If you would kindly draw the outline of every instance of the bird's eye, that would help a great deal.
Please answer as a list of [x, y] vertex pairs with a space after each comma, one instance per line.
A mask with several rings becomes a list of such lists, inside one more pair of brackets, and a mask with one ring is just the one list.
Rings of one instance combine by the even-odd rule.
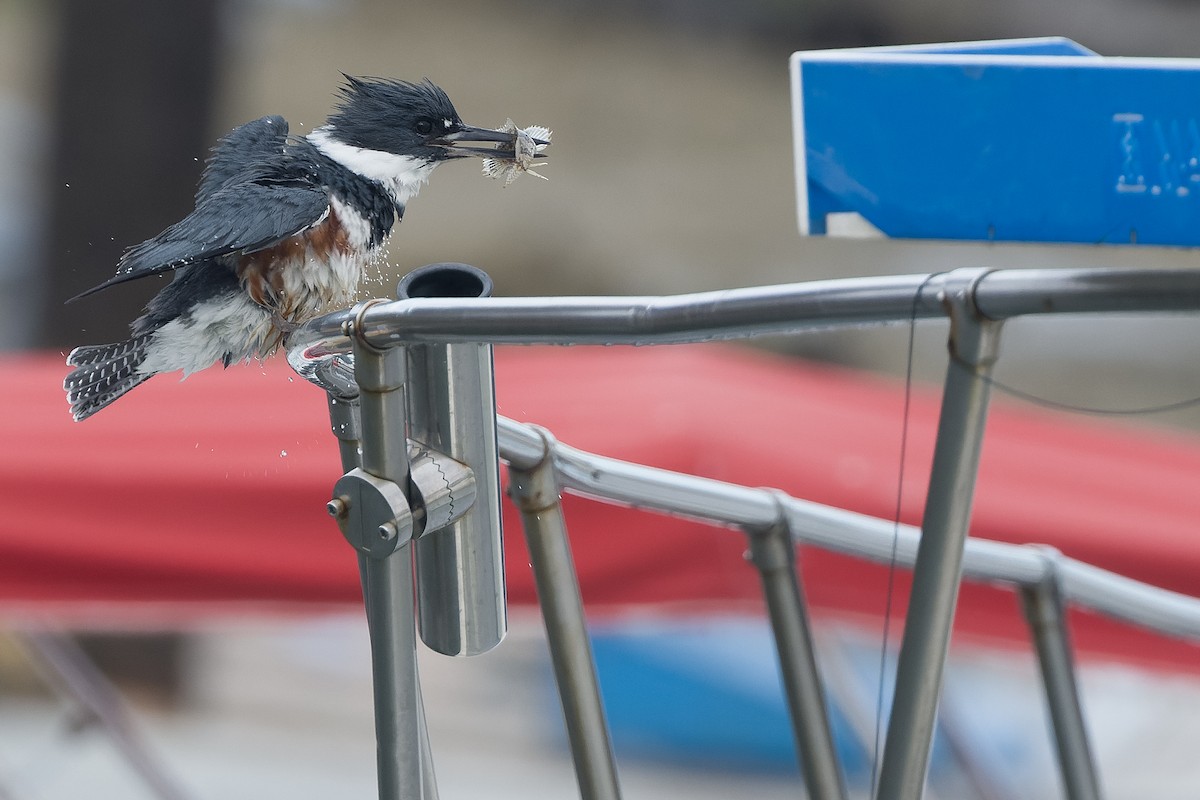
[[430, 134], [433, 129], [433, 122], [428, 119], [419, 119], [415, 124], [415, 129], [419, 134], [424, 135]]

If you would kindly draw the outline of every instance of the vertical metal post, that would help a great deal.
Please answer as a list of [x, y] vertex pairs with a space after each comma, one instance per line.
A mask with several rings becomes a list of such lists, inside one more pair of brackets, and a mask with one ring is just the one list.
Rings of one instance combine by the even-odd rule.
[[539, 430], [547, 444], [545, 460], [529, 471], [510, 466], [510, 491], [521, 513], [537, 590], [546, 628], [548, 642], [582, 800], [620, 800], [620, 790], [581, 599], [561, 508], [558, 486], [553, 469], [553, 440], [548, 432]]
[[[353, 469], [361, 466], [361, 416], [358, 396], [350, 397], [329, 392], [327, 398], [332, 432], [338, 441], [340, 457], [344, 473]], [[360, 577], [365, 599], [366, 589], [366, 565], [367, 555], [361, 551], [357, 552]]]
[[987, 270], [959, 270], [946, 276], [944, 300], [951, 320], [950, 353], [932, 467], [905, 628], [898, 661], [895, 694], [885, 744], [877, 797], [881, 800], [918, 800], [924, 789], [952, 624], [961, 580], [963, 551], [968, 530], [990, 394], [990, 375], [998, 354], [1000, 322], [984, 319], [973, 304], [974, 287]]
[[1085, 724], [1076, 679], [1074, 663], [1065, 617], [1065, 605], [1062, 598], [1056, 564], [1057, 552], [1047, 552], [1047, 570], [1044, 579], [1034, 586], [1021, 586], [1020, 597], [1037, 653], [1053, 728], [1060, 769], [1067, 796], [1071, 800], [1099, 800], [1102, 794]]
[[[358, 396], [341, 395], [328, 392], [328, 404], [332, 431], [338, 441], [343, 471], [347, 471], [362, 466], [361, 408]], [[423, 783], [428, 799], [436, 798], [436, 783], [433, 768], [432, 755], [425, 718], [422, 699], [418, 687], [417, 699], [419, 707], [421, 765], [424, 774]], [[358, 566], [364, 599], [364, 607], [369, 609], [368, 592], [368, 568], [369, 556], [361, 551], [357, 551]]]
[[[500, 511], [499, 461], [497, 455], [492, 347], [487, 344], [453, 343], [407, 346], [410, 379], [407, 391], [412, 439], [470, 466], [474, 473], [476, 497], [471, 508], [457, 522], [414, 542], [419, 633], [430, 648], [448, 655], [476, 655], [494, 648], [505, 636], [507, 625], [506, 598]], [[485, 297], [491, 294], [492, 282], [485, 272], [463, 264], [433, 264], [408, 273], [398, 286], [398, 298], [437, 297]]]
[[[437, 796], [428, 752], [422, 752], [426, 743], [417, 668], [411, 542], [404, 542], [385, 556], [370, 555], [365, 560], [364, 598], [371, 642], [375, 706], [379, 800], [431, 800]], [[357, 340], [354, 345], [355, 377], [360, 389], [362, 468], [372, 475], [407, 490], [409, 471], [404, 385], [406, 378], [406, 355], [401, 347], [380, 352]]]
[[782, 679], [787, 696], [795, 743], [808, 795], [813, 800], [844, 800], [846, 792], [830, 727], [823, 686], [816, 661], [807, 608], [798, 583], [795, 546], [786, 523], [782, 521], [768, 528], [748, 531], [749, 559], [759, 571], [777, 649]]

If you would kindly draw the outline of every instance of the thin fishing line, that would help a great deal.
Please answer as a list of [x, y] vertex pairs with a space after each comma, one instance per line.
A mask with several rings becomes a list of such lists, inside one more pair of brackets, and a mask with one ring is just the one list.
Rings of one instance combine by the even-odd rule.
[[[1004, 393], [1030, 403], [1055, 410], [1101, 416], [1141, 416], [1182, 410], [1200, 405], [1200, 396], [1191, 397], [1181, 400], [1161, 404], [1128, 408], [1107, 408], [1073, 404], [1051, 399], [1020, 389], [989, 376], [977, 376], [990, 386]], [[973, 373], [976, 371], [969, 365], [965, 363], [955, 354], [951, 352], [951, 362], [960, 368]]]
[[885, 678], [892, 611], [897, 555], [902, 508], [914, 366], [915, 340], [915, 331], [921, 295], [926, 286], [934, 279], [944, 273], [932, 273], [925, 278], [914, 293], [908, 326], [903, 407], [897, 486], [893, 519], [893, 529], [886, 589], [886, 600], [879, 665], [879, 677], [877, 687], [875, 725], [871, 773], [871, 797], [876, 795], [881, 742]]

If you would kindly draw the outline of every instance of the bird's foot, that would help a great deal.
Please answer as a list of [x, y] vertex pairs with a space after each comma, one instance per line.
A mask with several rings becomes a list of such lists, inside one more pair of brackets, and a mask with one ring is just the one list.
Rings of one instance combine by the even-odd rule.
[[299, 326], [299, 324], [291, 321], [282, 316], [278, 311], [272, 313], [271, 317], [272, 325], [282, 333], [286, 337], [296, 330]]

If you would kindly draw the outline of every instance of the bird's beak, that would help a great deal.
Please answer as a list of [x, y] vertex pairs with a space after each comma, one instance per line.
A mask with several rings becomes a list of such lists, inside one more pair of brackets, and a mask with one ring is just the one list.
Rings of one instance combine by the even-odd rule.
[[[447, 149], [448, 158], [476, 156], [486, 158], [513, 159], [515, 155], [516, 132], [481, 128], [464, 125], [433, 142]], [[534, 138], [534, 145], [548, 145], [550, 141]], [[537, 153], [533, 158], [544, 158], [545, 154]]]

